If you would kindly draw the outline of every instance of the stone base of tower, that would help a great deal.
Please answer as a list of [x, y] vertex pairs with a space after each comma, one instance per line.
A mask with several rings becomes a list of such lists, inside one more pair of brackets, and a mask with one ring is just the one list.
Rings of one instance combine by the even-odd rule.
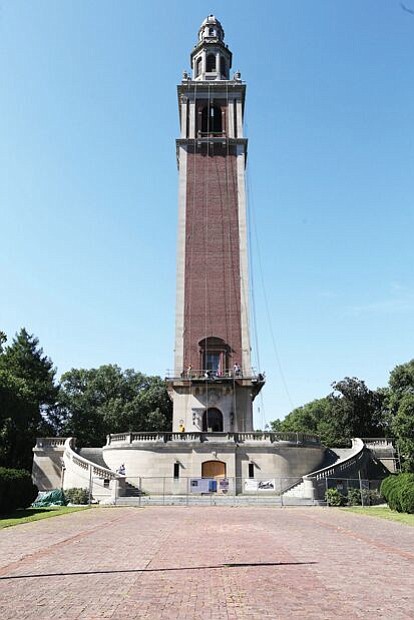
[[297, 434], [257, 433], [231, 433], [174, 432], [170, 433], [131, 433], [108, 435], [107, 445], [103, 447], [102, 455], [109, 468], [115, 471], [122, 462], [125, 466], [127, 480], [136, 485], [145, 493], [153, 494], [191, 492], [187, 487], [192, 479], [212, 478], [217, 480], [224, 479], [229, 480], [235, 493], [247, 493], [246, 481], [257, 480], [277, 479], [282, 491], [290, 487], [304, 475], [318, 468], [324, 460], [325, 449], [316, 437]]
[[205, 377], [185, 376], [178, 378], [171, 379], [168, 384], [169, 395], [173, 401], [173, 432], [196, 432], [224, 433], [253, 432], [253, 400], [264, 384], [263, 376], [246, 378], [233, 376], [223, 377]]
[[[316, 436], [294, 433], [243, 432], [235, 433], [170, 432], [166, 433], [127, 432], [108, 435], [106, 445], [101, 448], [76, 448], [75, 438], [38, 438], [34, 451], [33, 480], [41, 491], [55, 487], [66, 489], [76, 487], [88, 489], [95, 501], [106, 503], [136, 499], [144, 495], [164, 498], [169, 495], [183, 498], [186, 504], [190, 495], [201, 495], [206, 492], [221, 495], [266, 495], [285, 498], [310, 500], [322, 500], [328, 484], [350, 479], [380, 480], [390, 474], [361, 439], [354, 439], [348, 451], [331, 449], [327, 451]], [[394, 454], [392, 445], [388, 440], [380, 439], [369, 443], [377, 448], [390, 450]], [[216, 488], [208, 488], [211, 481]]]

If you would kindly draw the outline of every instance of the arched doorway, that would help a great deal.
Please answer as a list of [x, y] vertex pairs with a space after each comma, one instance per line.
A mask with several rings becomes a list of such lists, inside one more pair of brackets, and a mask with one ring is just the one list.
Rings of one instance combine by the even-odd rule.
[[216, 460], [212, 460], [208, 461], [202, 463], [202, 478], [226, 478], [226, 463]]
[[202, 427], [203, 432], [223, 432], [223, 416], [220, 410], [216, 408], [210, 408], [205, 410], [203, 414]]

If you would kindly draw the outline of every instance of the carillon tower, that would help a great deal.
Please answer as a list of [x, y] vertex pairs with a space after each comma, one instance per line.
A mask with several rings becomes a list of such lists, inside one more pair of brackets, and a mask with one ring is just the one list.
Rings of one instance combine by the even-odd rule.
[[249, 326], [249, 292], [245, 184], [247, 141], [243, 134], [243, 118], [246, 86], [237, 72], [231, 78], [232, 54], [224, 40], [224, 31], [219, 21], [212, 14], [203, 21], [198, 33], [198, 41], [191, 54], [192, 76], [185, 73], [178, 89], [180, 136], [176, 141], [179, 178], [179, 207], [175, 355], [173, 376], [169, 378], [169, 389], [173, 402], [173, 431], [240, 432], [253, 431], [252, 402], [264, 383], [263, 376], [252, 371]]
[[[211, 14], [203, 22], [198, 33], [198, 40], [191, 54], [192, 75], [185, 73], [178, 89], [180, 136], [176, 142], [179, 183], [179, 212], [177, 270], [175, 352], [174, 369], [167, 379], [169, 394], [173, 401], [173, 432], [118, 432], [107, 436], [107, 444], [101, 449], [75, 452], [73, 438], [39, 438], [35, 448], [34, 479], [44, 491], [59, 485], [66, 489], [76, 487], [89, 488], [95, 498], [106, 499], [146, 493], [168, 497], [195, 494], [280, 493], [304, 475], [321, 468], [325, 450], [317, 437], [298, 433], [284, 434], [253, 431], [252, 403], [264, 384], [264, 376], [252, 369], [249, 327], [249, 290], [245, 182], [247, 140], [242, 133], [246, 87], [239, 73], [231, 74], [232, 54], [224, 40], [224, 31], [219, 21]], [[307, 501], [326, 488], [312, 487], [312, 475], [298, 487]], [[122, 462], [129, 482], [119, 472]], [[297, 502], [297, 484], [291, 497]]]

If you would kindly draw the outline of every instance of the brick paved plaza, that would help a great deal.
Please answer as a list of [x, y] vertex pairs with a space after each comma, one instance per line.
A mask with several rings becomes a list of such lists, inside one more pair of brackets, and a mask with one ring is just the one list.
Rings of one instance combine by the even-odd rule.
[[99, 508], [2, 530], [0, 534], [0, 614], [1, 619], [100, 618], [200, 619], [279, 618], [414, 618], [414, 528], [370, 517], [364, 517], [334, 509], [312, 508], [287, 508], [152, 507], [148, 508]]

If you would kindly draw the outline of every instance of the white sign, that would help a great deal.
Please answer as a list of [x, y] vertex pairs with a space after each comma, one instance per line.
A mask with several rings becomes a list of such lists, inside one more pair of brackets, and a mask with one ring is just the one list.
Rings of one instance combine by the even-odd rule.
[[275, 491], [276, 487], [275, 479], [263, 480], [249, 479], [245, 479], [244, 484], [244, 490], [248, 492], [256, 492]]

